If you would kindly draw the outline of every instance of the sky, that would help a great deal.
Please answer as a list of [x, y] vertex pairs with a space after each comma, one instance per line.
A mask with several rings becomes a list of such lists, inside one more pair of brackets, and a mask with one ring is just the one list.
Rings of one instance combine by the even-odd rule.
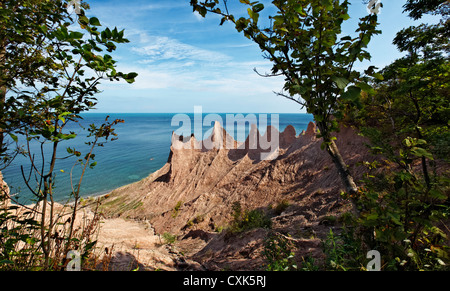
[[[103, 26], [125, 30], [125, 36], [131, 43], [120, 44], [112, 56], [117, 62], [118, 70], [124, 72], [135, 72], [139, 74], [134, 84], [104, 81], [100, 88], [103, 92], [98, 95], [98, 103], [96, 113], [164, 113], [193, 112], [195, 106], [202, 106], [203, 112], [264, 113], [291, 113], [306, 112], [296, 103], [276, 95], [282, 89], [284, 82], [283, 77], [263, 78], [254, 72], [255, 67], [260, 73], [270, 72], [272, 66], [269, 60], [264, 59], [258, 46], [235, 30], [234, 26], [229, 22], [219, 27], [220, 17], [209, 13], [205, 19], [193, 11], [187, 0], [87, 0], [91, 8], [86, 15], [98, 17]], [[354, 68], [362, 71], [371, 64], [381, 68], [402, 56], [392, 44], [395, 33], [405, 27], [418, 24], [402, 13], [405, 0], [381, 0], [384, 6], [379, 14], [379, 21], [382, 34], [374, 37], [368, 49], [372, 56], [371, 63], [357, 63]], [[352, 35], [357, 27], [358, 19], [368, 14], [366, 6], [361, 0], [351, 0], [350, 13], [351, 19], [343, 25], [344, 33]], [[239, 5], [232, 5], [239, 0], [230, 0], [232, 13], [238, 14], [246, 11]], [[420, 22], [435, 22], [434, 17], [426, 17]], [[270, 1], [265, 0], [267, 14], [271, 12]]]

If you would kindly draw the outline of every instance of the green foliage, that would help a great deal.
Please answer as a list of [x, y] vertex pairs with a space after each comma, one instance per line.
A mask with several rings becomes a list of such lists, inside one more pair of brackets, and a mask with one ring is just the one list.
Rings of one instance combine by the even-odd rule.
[[[79, 13], [74, 15], [69, 13], [67, 7], [70, 1], [66, 0], [25, 0], [21, 1], [4, 0], [0, 8], [0, 144], [1, 168], [6, 167], [18, 153], [28, 157], [29, 165], [21, 165], [22, 175], [28, 188], [42, 205], [39, 232], [35, 232], [33, 220], [22, 221], [17, 217], [6, 215], [1, 219], [10, 226], [2, 229], [6, 243], [4, 251], [5, 261], [10, 262], [13, 249], [28, 250], [20, 244], [29, 245], [31, 241], [37, 248], [32, 254], [43, 270], [56, 268], [69, 250], [78, 248], [84, 257], [88, 256], [96, 241], [85, 241], [86, 237], [77, 238], [74, 226], [80, 194], [80, 187], [86, 169], [96, 167], [94, 148], [117, 138], [113, 127], [124, 120], [108, 121], [109, 117], [99, 126], [92, 124], [87, 128], [90, 150], [83, 154], [77, 149], [67, 148], [67, 155], [61, 157], [57, 155], [60, 144], [79, 136], [74, 131], [66, 130], [69, 123], [78, 123], [83, 118], [79, 115], [94, 108], [97, 103], [96, 94], [100, 92], [98, 86], [102, 80], [116, 81], [124, 80], [131, 84], [137, 76], [135, 72], [125, 73], [116, 71], [116, 62], [110, 54], [117, 48], [116, 44], [128, 43], [123, 30], [104, 28], [98, 18], [87, 16], [85, 12], [90, 6], [83, 1]], [[63, 238], [56, 229], [61, 223], [54, 214], [54, 196], [56, 189], [56, 177], [58, 173], [55, 168], [56, 159], [74, 158], [74, 165], [70, 171], [72, 190], [71, 197], [74, 201], [74, 207]], [[72, 172], [74, 167], [81, 167], [81, 173], [77, 182]], [[38, 153], [30, 151], [32, 143], [38, 144]], [[15, 225], [23, 225], [23, 233], [19, 235]], [[20, 264], [21, 258], [16, 256], [14, 264]], [[30, 269], [36, 264], [32, 263]]]
[[361, 211], [360, 216], [354, 221], [354, 225], [359, 227], [361, 242], [370, 247], [379, 250], [386, 265], [386, 270], [396, 270], [441, 269], [450, 263], [450, 255], [447, 236], [444, 231], [445, 227], [442, 222], [449, 219], [448, 193], [443, 189], [449, 189], [450, 183], [441, 177], [437, 177], [432, 188], [428, 189], [424, 180], [417, 179], [417, 173], [401, 170], [391, 173], [384, 173], [367, 178], [358, 198], [358, 205]]
[[[190, 220], [186, 223], [186, 227], [191, 227], [204, 221], [205, 220], [204, 215], [197, 215], [197, 216]], [[215, 231], [220, 232], [219, 227], [218, 229], [215, 225]]]
[[307, 258], [301, 258], [303, 259], [301, 264], [300, 271], [320, 271], [321, 269], [319, 265], [317, 263], [315, 259], [309, 256], [305, 257]]
[[327, 237], [322, 243], [324, 252], [326, 256], [326, 262], [325, 269], [329, 270], [344, 271], [352, 271], [363, 270], [364, 258], [365, 253], [360, 241], [355, 238], [353, 230], [345, 228], [342, 229], [341, 233], [335, 234], [330, 227]]
[[175, 218], [178, 216], [179, 212], [179, 210], [183, 204], [183, 201], [178, 201], [173, 210], [172, 217]]
[[[118, 80], [123, 79], [131, 83], [138, 74], [117, 72], [116, 63], [110, 54], [116, 49], [116, 44], [129, 42], [124, 37], [124, 31], [118, 31], [117, 28], [100, 30], [101, 25], [97, 17], [88, 18], [82, 8], [79, 15], [70, 15], [67, 9], [67, 1], [57, 0], [53, 1], [33, 0], [20, 1], [3, 1], [0, 16], [0, 86], [2, 90], [0, 96], [0, 127], [3, 132], [9, 134], [15, 142], [18, 134], [37, 140], [39, 137], [53, 143], [75, 138], [76, 133], [63, 130], [68, 122], [77, 122], [80, 118], [79, 114], [94, 108], [97, 102], [95, 94], [99, 92], [98, 86], [101, 80]], [[0, 152], [4, 161], [8, 161], [14, 157], [15, 149], [4, 144], [3, 134], [1, 140], [2, 147]], [[70, 29], [74, 26], [79, 26], [76, 32]], [[82, 7], [87, 9], [88, 5], [83, 2]]]
[[233, 213], [232, 215], [233, 219], [230, 226], [227, 230], [231, 233], [238, 233], [242, 232], [256, 228], [265, 228], [270, 229], [272, 226], [272, 222], [270, 218], [263, 211], [258, 209], [250, 210], [242, 210], [240, 202], [235, 202], [232, 206]]
[[[349, 1], [328, 0], [320, 1], [272, 1], [271, 11], [275, 11], [265, 23], [263, 17], [268, 5], [255, 1], [240, 1], [248, 12], [238, 19], [231, 13], [226, 1], [212, 0], [191, 0], [191, 6], [203, 16], [211, 12], [222, 17], [221, 24], [229, 21], [234, 24], [236, 30], [257, 44], [273, 65], [271, 73], [264, 76], [285, 76], [285, 83], [281, 95], [306, 107], [306, 111], [313, 114], [323, 140], [322, 148], [330, 154], [346, 187], [345, 198], [353, 202], [354, 217], [346, 217], [346, 228], [340, 236], [330, 234], [325, 246], [329, 260], [327, 265], [342, 270], [363, 269], [362, 250], [379, 249], [385, 270], [441, 269], [449, 264], [448, 241], [444, 231], [449, 211], [449, 188], [448, 167], [450, 111], [449, 102], [449, 40], [448, 1], [436, 0], [415, 1], [408, 0], [404, 7], [412, 18], [418, 19], [424, 14], [440, 14], [444, 18], [437, 24], [408, 27], [399, 32], [393, 41], [400, 51], [408, 53], [380, 71], [371, 65], [363, 74], [352, 69], [356, 61], [371, 60], [366, 48], [372, 37], [378, 33], [377, 15], [368, 15], [359, 20], [356, 36], [342, 35], [341, 25], [350, 18], [348, 14]], [[368, 170], [358, 190], [330, 134], [339, 129], [339, 122], [345, 118], [359, 129], [370, 141], [370, 148], [377, 157], [376, 162], [367, 162]], [[242, 210], [235, 206], [234, 223], [238, 229], [243, 216]]]
[[[39, 256], [43, 253], [39, 250], [37, 238], [32, 234], [38, 231], [40, 222], [34, 219], [30, 212], [23, 215], [17, 215], [16, 211], [19, 207], [13, 205], [6, 207], [0, 207], [0, 270], [28, 270], [39, 267]], [[6, 198], [3, 194], [0, 197], [0, 205], [4, 202]]]
[[294, 245], [289, 239], [284, 236], [280, 234], [270, 234], [265, 240], [264, 249], [262, 253], [267, 263], [266, 270], [269, 271], [292, 271], [297, 270], [297, 265], [293, 255], [295, 255], [293, 251]]
[[[450, 199], [449, 195], [450, 183], [448, 165], [450, 107], [448, 102], [449, 90], [449, 71], [448, 46], [449, 38], [448, 21], [444, 20], [434, 25], [419, 25], [406, 28], [397, 33], [394, 42], [400, 50], [408, 54], [381, 70], [384, 80], [374, 80], [374, 91], [364, 97], [362, 101], [362, 108], [349, 114], [354, 116], [354, 123], [370, 141], [369, 147], [377, 158], [376, 162], [366, 163], [367, 170], [358, 193], [353, 197], [360, 212], [349, 225], [359, 230], [355, 233], [355, 239], [360, 241], [361, 246], [381, 251], [383, 270], [447, 270], [450, 263], [450, 255], [448, 241], [448, 228]], [[444, 17], [443, 1], [409, 1], [405, 6], [405, 12], [409, 12], [411, 17], [418, 18], [425, 13], [441, 13]]]
[[[39, 214], [34, 209], [28, 208], [23, 208], [16, 205], [4, 205], [6, 195], [0, 195], [0, 241], [0, 271], [37, 271], [64, 270], [67, 263], [66, 256], [67, 254], [66, 247], [71, 250], [80, 250], [82, 268], [94, 269], [96, 264], [90, 265], [91, 261], [95, 261], [95, 256], [93, 252], [96, 241], [92, 239], [97, 229], [99, 218], [97, 211], [94, 213], [94, 217], [88, 220], [84, 220], [83, 226], [79, 227], [69, 238], [68, 234], [70, 221], [66, 220], [67, 216], [63, 219], [59, 220], [55, 218], [56, 231], [52, 232], [52, 238], [43, 242], [49, 246], [49, 256], [45, 255], [41, 237], [41, 226], [42, 222]], [[46, 227], [45, 234], [49, 235], [50, 233]]]
[[431, 14], [435, 15], [436, 14], [449, 15], [450, 9], [449, 11], [450, 5], [447, 0], [424, 0], [418, 1], [412, 0], [408, 0], [404, 6], [405, 10], [412, 19], [417, 20], [421, 18], [425, 14]]
[[167, 232], [164, 232], [162, 236], [164, 240], [167, 244], [171, 244], [175, 243], [177, 239], [176, 235], [171, 234]]

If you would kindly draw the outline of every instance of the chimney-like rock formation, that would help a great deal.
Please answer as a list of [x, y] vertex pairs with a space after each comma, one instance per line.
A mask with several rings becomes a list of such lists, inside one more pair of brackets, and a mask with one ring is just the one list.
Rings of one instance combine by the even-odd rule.
[[[316, 128], [314, 123], [309, 124], [304, 135], [296, 135], [295, 129], [290, 125], [281, 132], [269, 126], [262, 137], [256, 126], [252, 126], [248, 138], [243, 142], [237, 142], [216, 122], [209, 138], [200, 142], [193, 134], [188, 138], [183, 138], [173, 133], [171, 150], [168, 161], [162, 168], [141, 181], [117, 189], [110, 194], [104, 210], [106, 214], [149, 219], [157, 233], [169, 232], [177, 235], [187, 231], [192, 227], [211, 230], [215, 227], [226, 226], [230, 220], [232, 212], [231, 205], [238, 200], [244, 208], [250, 209], [271, 207], [283, 200], [298, 201], [305, 211], [311, 211], [318, 217], [327, 213], [331, 208], [337, 209], [342, 200], [338, 197], [342, 187], [339, 177], [331, 160], [326, 152], [320, 149], [321, 139], [316, 138]], [[364, 145], [365, 140], [350, 128], [344, 128], [337, 135], [337, 143], [344, 158], [357, 178], [360, 172], [356, 162], [371, 158]], [[261, 140], [271, 140], [276, 135], [279, 140], [278, 146], [271, 151], [261, 148]], [[261, 153], [266, 154], [268, 160], [261, 159]]]

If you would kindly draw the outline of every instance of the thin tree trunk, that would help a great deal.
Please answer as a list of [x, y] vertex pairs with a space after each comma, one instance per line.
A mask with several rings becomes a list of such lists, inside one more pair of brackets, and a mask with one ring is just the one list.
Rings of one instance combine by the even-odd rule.
[[343, 183], [347, 192], [350, 194], [355, 194], [357, 191], [357, 187], [351, 174], [336, 145], [334, 141], [330, 141], [326, 148], [327, 152], [329, 153], [331, 157], [333, 162], [335, 165]]
[[[317, 125], [322, 135], [323, 140], [326, 144], [326, 150], [330, 156], [337, 169], [339, 175], [347, 193], [351, 196], [357, 193], [358, 189], [354, 181], [354, 179], [349, 170], [341, 154], [340, 153], [338, 148], [335, 143], [331, 138], [326, 127], [323, 123], [319, 122]], [[359, 212], [357, 209], [355, 201], [351, 199], [353, 206], [353, 211], [357, 216]]]
[[326, 144], [326, 149], [330, 156], [331, 156], [332, 160], [335, 165], [346, 190], [350, 194], [355, 194], [357, 191], [357, 187], [351, 174], [334, 141], [332, 140], [327, 128], [322, 122], [318, 122], [317, 125], [322, 135], [323, 140]]
[[[41, 243], [41, 247], [44, 254], [44, 270], [46, 270], [48, 266], [49, 258], [49, 241], [45, 241], [46, 235], [45, 219], [47, 212], [47, 198], [45, 193], [44, 196], [42, 200], [42, 213], [40, 229]], [[44, 186], [47, 187], [47, 184]], [[44, 192], [46, 191], [45, 189]]]
[[[1, 115], [5, 114], [4, 113], [4, 104], [6, 100], [6, 96], [7, 88], [4, 80], [0, 79], [0, 110], [2, 114]], [[4, 132], [3, 128], [0, 128], [0, 152], [3, 152], [4, 147], [3, 146], [4, 136], [3, 132]], [[4, 59], [5, 53], [5, 49], [4, 44], [0, 44], [0, 63], [5, 61]], [[0, 71], [0, 75], [3, 75], [2, 71], [1, 73]]]
[[[5, 85], [2, 83], [4, 83], [0, 78], [0, 111], [2, 116], [4, 113], [4, 104], [6, 100], [6, 95], [7, 89]], [[3, 142], [4, 141], [4, 137], [3, 128], [0, 128], [0, 153], [2, 153], [4, 149]], [[0, 44], [0, 63], [4, 62], [5, 48], [3, 44]], [[1, 171], [0, 174], [0, 181], [2, 181], [2, 183], [0, 183], [0, 186], [3, 186], [3, 177]], [[5, 198], [7, 202], [8, 197], [5, 197]], [[4, 205], [7, 205], [6, 201]], [[1, 70], [0, 73], [1, 75]]]
[[[4, 113], [4, 104], [6, 100], [6, 92], [7, 90], [5, 86], [1, 86], [0, 84], [0, 111], [2, 111], [2, 116]], [[0, 153], [3, 153], [4, 149], [4, 129], [0, 127]], [[1, 81], [0, 79], [0, 83], [1, 85]]]

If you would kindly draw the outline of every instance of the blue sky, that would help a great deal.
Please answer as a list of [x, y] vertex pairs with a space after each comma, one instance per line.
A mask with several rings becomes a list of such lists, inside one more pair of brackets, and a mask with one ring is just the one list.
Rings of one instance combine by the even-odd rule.
[[[120, 112], [132, 113], [151, 112], [193, 112], [195, 105], [203, 106], [203, 112], [217, 112], [286, 113], [303, 112], [298, 104], [273, 94], [282, 90], [283, 78], [262, 78], [253, 71], [254, 67], [261, 73], [270, 71], [271, 63], [263, 58], [259, 48], [241, 34], [236, 32], [231, 22], [219, 27], [220, 17], [211, 14], [204, 18], [193, 12], [188, 0], [89, 0], [90, 8], [87, 15], [98, 17], [103, 25], [112, 28], [125, 29], [125, 35], [131, 42], [120, 46], [113, 56], [118, 62], [118, 69], [124, 72], [136, 72], [140, 74], [134, 84], [104, 82], [101, 86], [102, 92], [98, 97], [99, 101], [96, 112], [115, 113]], [[368, 48], [372, 55], [371, 64], [381, 68], [401, 56], [392, 43], [395, 33], [405, 27], [416, 24], [401, 12], [405, 0], [382, 0], [384, 6], [379, 15], [380, 27], [382, 34], [375, 37]], [[350, 19], [344, 26], [344, 33], [350, 34], [354, 33], [358, 19], [368, 13], [361, 0], [351, 0]], [[365, 69], [369, 64], [358, 64], [354, 67], [361, 70]], [[426, 17], [422, 21], [434, 21], [433, 17]], [[262, 1], [268, 7], [271, 1]], [[239, 10], [231, 11], [237, 14]], [[270, 13], [270, 8], [265, 9]]]

